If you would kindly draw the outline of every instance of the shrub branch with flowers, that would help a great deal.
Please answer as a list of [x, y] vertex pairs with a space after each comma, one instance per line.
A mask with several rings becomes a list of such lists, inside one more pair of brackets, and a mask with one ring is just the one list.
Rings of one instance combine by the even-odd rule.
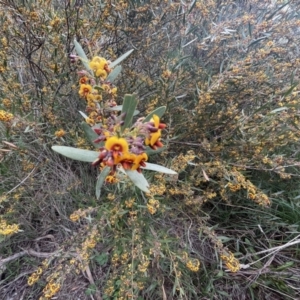
[[[78, 71], [80, 77], [79, 82], [80, 84], [79, 95], [86, 100], [86, 111], [88, 115], [82, 112], [79, 113], [85, 118], [86, 123], [91, 126], [83, 126], [86, 133], [90, 138], [95, 138], [91, 141], [100, 151], [92, 151], [61, 146], [52, 146], [53, 150], [67, 157], [80, 161], [91, 162], [93, 166], [99, 166], [101, 171], [96, 186], [96, 195], [98, 200], [100, 197], [100, 190], [104, 182], [112, 183], [117, 182], [120, 173], [125, 173], [134, 184], [143, 191], [149, 193], [149, 185], [146, 179], [142, 173], [143, 169], [155, 171], [174, 175], [178, 173], [168, 168], [147, 162], [149, 153], [153, 154], [157, 152], [148, 150], [158, 150], [164, 145], [161, 141], [161, 131], [167, 126], [159, 121], [165, 111], [165, 107], [157, 108], [145, 117], [140, 117], [133, 124], [133, 117], [139, 113], [136, 109], [138, 102], [136, 95], [125, 95], [123, 104], [117, 106], [115, 99], [117, 88], [113, 86], [113, 81], [121, 71], [121, 68], [112, 69], [128, 56], [133, 50], [129, 51], [112, 63], [108, 61], [103, 57], [95, 56], [89, 61], [84, 51], [78, 42], [74, 41], [75, 46], [78, 56], [71, 55], [72, 60], [78, 59], [82, 61], [87, 70]], [[107, 97], [103, 97], [104, 92]]]
[[[0, 2], [0, 21], [2, 30], [0, 60], [0, 197], [0, 299], [122, 299], [232, 299], [298, 298], [299, 264], [296, 256], [299, 244], [299, 103], [299, 16], [300, 4], [299, 0], [235, 1], [227, 0], [187, 1], [106, 1], [90, 0], [87, 5], [82, 1], [4, 1]], [[55, 151], [70, 158], [88, 163], [80, 163], [57, 155]], [[89, 51], [87, 56], [74, 37]], [[150, 162], [169, 166], [173, 171]], [[83, 122], [77, 122], [81, 114]]]

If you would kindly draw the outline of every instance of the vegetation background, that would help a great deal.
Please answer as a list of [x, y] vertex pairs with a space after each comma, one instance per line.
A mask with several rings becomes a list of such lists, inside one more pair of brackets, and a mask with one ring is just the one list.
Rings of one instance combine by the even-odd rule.
[[[0, 2], [1, 43], [0, 58], [0, 178], [0, 299], [282, 299], [299, 299], [300, 245], [299, 130], [300, 4], [298, 0], [272, 0], [124, 1], [33, 1], [8, 0]], [[116, 83], [118, 90], [117, 103], [121, 104], [125, 93], [136, 93], [139, 98], [139, 109], [143, 115], [159, 106], [168, 106], [163, 122], [167, 124], [163, 140], [168, 149], [151, 158], [151, 162], [159, 163], [178, 171], [178, 178], [146, 173], [156, 200], [154, 210], [149, 209], [150, 199], [125, 180], [114, 185], [105, 184], [100, 201], [95, 200], [94, 187], [98, 171], [87, 164], [72, 161], [56, 154], [50, 149], [53, 144], [92, 149], [82, 130], [80, 111], [86, 106], [78, 94], [79, 85], [77, 72], [83, 68], [80, 62], [72, 62], [68, 57], [74, 53], [74, 38], [78, 41], [90, 56], [99, 55], [112, 61], [130, 49], [136, 50], [122, 63], [123, 70]]]

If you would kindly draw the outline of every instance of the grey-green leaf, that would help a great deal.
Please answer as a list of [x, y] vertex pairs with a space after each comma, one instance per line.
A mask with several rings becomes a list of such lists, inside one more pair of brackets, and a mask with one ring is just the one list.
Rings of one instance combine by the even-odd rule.
[[[105, 108], [106, 110], [113, 111], [122, 111], [123, 107], [123, 105], [116, 105], [118, 106], [108, 107], [110, 108]], [[135, 110], [133, 115], [135, 116], [136, 115], [140, 113], [140, 112], [139, 110]]]
[[77, 39], [74, 39], [74, 43], [75, 49], [77, 53], [84, 65], [87, 70], [92, 71], [89, 66], [89, 61], [83, 49], [80, 44], [75, 40]]
[[138, 103], [138, 101], [135, 95], [127, 94], [124, 97], [124, 99], [122, 109], [122, 113], [126, 113], [123, 126], [121, 128], [122, 131], [131, 126], [132, 122], [132, 118], [133, 118], [136, 107]]
[[72, 159], [85, 162], [91, 162], [95, 161], [98, 157], [100, 152], [82, 149], [79, 149], [71, 147], [63, 146], [52, 146], [52, 150], [53, 150], [58, 153]]
[[110, 67], [113, 68], [117, 65], [122, 61], [128, 57], [134, 50], [135, 49], [132, 49], [128, 51], [124, 54], [120, 56], [120, 57], [110, 64]]
[[85, 133], [88, 140], [94, 147], [98, 149], [99, 148], [103, 146], [103, 143], [94, 143], [94, 139], [95, 141], [98, 137], [98, 136], [88, 124], [84, 122], [82, 122], [81, 125], [82, 128]]
[[99, 199], [101, 194], [101, 188], [104, 182], [105, 182], [105, 178], [106, 178], [110, 171], [110, 168], [108, 167], [104, 167], [104, 168], [100, 174], [99, 173], [98, 179], [96, 185], [96, 198]]
[[155, 164], [150, 163], [146, 163], [146, 166], [141, 168], [148, 170], [155, 171], [167, 174], [175, 175], [178, 173], [170, 169], [163, 166], [162, 166]]
[[162, 106], [160, 107], [159, 107], [154, 110], [149, 114], [147, 116], [143, 121], [144, 122], [149, 122], [153, 116], [153, 115], [157, 115], [160, 119], [162, 117], [166, 110], [166, 106]]
[[157, 154], [161, 152], [162, 152], [168, 148], [165, 146], [158, 148], [155, 150], [149, 147], [146, 147], [145, 153], [149, 156], [152, 155]]
[[106, 80], [107, 81], [111, 83], [114, 81], [121, 72], [122, 68], [121, 66], [116, 66], [113, 70], [108, 76]]
[[126, 173], [131, 180], [138, 188], [147, 193], [149, 193], [149, 188], [148, 190], [149, 185], [146, 179], [143, 174], [138, 172], [135, 169], [134, 171], [130, 170], [125, 170]]

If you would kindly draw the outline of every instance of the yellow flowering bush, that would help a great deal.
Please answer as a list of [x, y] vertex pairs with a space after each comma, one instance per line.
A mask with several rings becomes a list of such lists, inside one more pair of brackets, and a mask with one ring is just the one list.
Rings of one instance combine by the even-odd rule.
[[115, 1], [4, 1], [0, 3], [1, 36], [0, 41], [0, 221], [0, 274], [0, 298], [65, 299], [206, 299], [280, 297], [297, 298], [299, 262], [295, 259], [299, 242], [299, 79], [299, 0], [202, 1]]

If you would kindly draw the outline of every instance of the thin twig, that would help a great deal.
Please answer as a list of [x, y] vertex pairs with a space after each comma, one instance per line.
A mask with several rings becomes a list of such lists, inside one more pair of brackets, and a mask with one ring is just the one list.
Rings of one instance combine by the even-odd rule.
[[50, 252], [52, 253], [44, 252], [37, 252], [32, 249], [27, 249], [29, 250], [24, 250], [20, 252], [3, 259], [0, 259], [0, 269], [2, 265], [4, 265], [25, 255], [28, 255], [41, 258], [47, 258], [55, 255], [60, 251]]

